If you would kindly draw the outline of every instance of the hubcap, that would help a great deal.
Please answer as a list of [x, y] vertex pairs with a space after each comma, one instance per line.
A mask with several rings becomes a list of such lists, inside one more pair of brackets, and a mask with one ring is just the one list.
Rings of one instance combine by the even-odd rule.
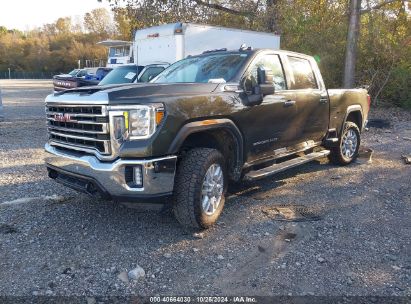
[[357, 134], [351, 129], [349, 129], [344, 135], [342, 139], [341, 147], [342, 153], [346, 158], [351, 159], [354, 155], [356, 151], [358, 143], [358, 141]]
[[202, 206], [203, 212], [208, 215], [213, 215], [218, 208], [221, 202], [223, 193], [224, 185], [224, 180], [222, 168], [219, 164], [212, 164], [207, 171], [203, 182], [201, 195]]

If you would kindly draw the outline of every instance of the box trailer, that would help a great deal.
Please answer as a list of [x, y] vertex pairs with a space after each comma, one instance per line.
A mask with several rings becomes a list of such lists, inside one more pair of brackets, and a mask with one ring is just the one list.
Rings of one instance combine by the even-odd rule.
[[158, 62], [166, 62], [171, 64], [188, 56], [200, 54], [207, 50], [220, 49], [225, 48], [229, 50], [238, 49], [244, 44], [253, 48], [263, 48], [280, 49], [280, 36], [275, 34], [269, 33], [213, 26], [188, 23], [173, 23], [142, 29], [135, 32], [133, 47], [134, 47], [134, 64], [142, 65], [152, 64]]

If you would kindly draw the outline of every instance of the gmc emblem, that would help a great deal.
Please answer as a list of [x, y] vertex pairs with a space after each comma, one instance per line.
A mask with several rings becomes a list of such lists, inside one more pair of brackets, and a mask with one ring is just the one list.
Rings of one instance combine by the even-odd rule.
[[59, 113], [54, 115], [54, 120], [60, 122], [68, 122], [72, 121], [71, 116], [70, 114], [64, 113]]

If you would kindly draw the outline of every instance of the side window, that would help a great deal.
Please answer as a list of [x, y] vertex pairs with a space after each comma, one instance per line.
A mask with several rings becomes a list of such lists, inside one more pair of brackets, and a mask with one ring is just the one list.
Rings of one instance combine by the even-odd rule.
[[286, 84], [284, 75], [281, 63], [278, 55], [265, 55], [257, 60], [257, 62], [252, 66], [251, 73], [251, 81], [253, 85], [257, 84], [257, 70], [259, 67], [263, 67], [271, 69], [273, 73], [273, 77], [275, 90], [286, 90]]
[[164, 67], [152, 67], [150, 68], [149, 68], [140, 76], [139, 81], [140, 82], [147, 82], [156, 76], [164, 70]]
[[290, 64], [293, 79], [291, 79], [291, 89], [317, 89], [318, 87], [314, 73], [309, 60], [301, 58], [296, 57], [288, 56], [288, 60]]

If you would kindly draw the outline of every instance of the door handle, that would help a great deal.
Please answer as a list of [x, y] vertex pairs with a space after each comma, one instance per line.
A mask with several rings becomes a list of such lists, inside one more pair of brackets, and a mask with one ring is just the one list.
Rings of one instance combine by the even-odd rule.
[[320, 98], [320, 104], [324, 104], [328, 103], [328, 98]]
[[293, 106], [296, 104], [296, 101], [292, 100], [288, 100], [284, 102], [284, 107], [288, 107]]

